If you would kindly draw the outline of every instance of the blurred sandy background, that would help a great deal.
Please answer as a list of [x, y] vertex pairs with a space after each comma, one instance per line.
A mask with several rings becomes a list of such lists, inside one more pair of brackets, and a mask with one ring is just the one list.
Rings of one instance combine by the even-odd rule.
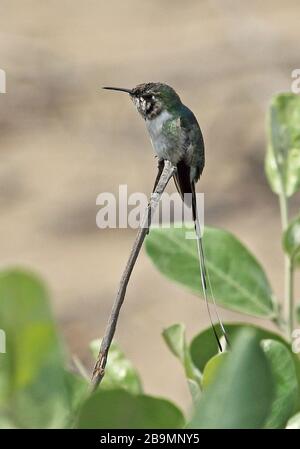
[[[267, 267], [267, 272], [278, 295], [282, 294], [282, 263], [279, 236], [280, 228], [276, 198], [269, 190], [263, 173], [265, 111], [272, 93], [290, 90], [292, 69], [299, 67], [299, 0], [242, 1], [234, 0], [181, 1], [51, 0], [0, 0], [0, 66], [7, 72], [7, 94], [0, 96], [0, 145], [1, 265], [24, 265], [41, 274], [51, 290], [54, 311], [71, 352], [78, 354], [91, 368], [91, 360], [87, 353], [88, 342], [102, 334], [124, 264], [135, 234], [132, 230], [99, 230], [96, 226], [96, 196], [103, 191], [118, 192], [118, 184], [128, 184], [128, 192], [150, 192], [157, 167], [144, 125], [127, 96], [100, 90], [101, 85], [133, 86], [144, 81], [162, 81], [171, 84], [196, 114], [202, 127], [206, 143], [206, 168], [198, 190], [205, 192], [205, 219], [207, 224], [223, 227], [237, 234]], [[161, 277], [143, 252], [132, 277], [117, 333], [117, 340], [142, 374], [146, 391], [153, 394], [168, 396], [186, 407], [189, 396], [180, 366], [165, 347], [160, 334], [163, 328], [177, 321], [185, 322], [189, 338], [209, 323], [201, 300]], [[241, 315], [222, 310], [224, 319], [239, 320]]]

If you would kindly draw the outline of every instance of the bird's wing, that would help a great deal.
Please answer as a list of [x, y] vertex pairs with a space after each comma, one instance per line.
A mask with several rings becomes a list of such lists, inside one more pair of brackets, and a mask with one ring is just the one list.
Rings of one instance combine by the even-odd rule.
[[[184, 193], [193, 194], [193, 183], [198, 180], [204, 166], [204, 144], [201, 131], [197, 121], [193, 113], [188, 108], [184, 108], [181, 115], [177, 119], [176, 124], [177, 122], [178, 138], [180, 147], [184, 150], [182, 158], [177, 165], [177, 172], [174, 178], [177, 189], [184, 200]], [[185, 202], [191, 207], [191, 199], [192, 195], [188, 195]]]
[[184, 158], [187, 164], [187, 165], [191, 167], [191, 180], [196, 182], [199, 178], [203, 170], [205, 162], [204, 140], [203, 139], [202, 133], [196, 118], [192, 112], [188, 108], [184, 108], [184, 112], [180, 117], [180, 125], [181, 133], [180, 142], [185, 151], [185, 156]]

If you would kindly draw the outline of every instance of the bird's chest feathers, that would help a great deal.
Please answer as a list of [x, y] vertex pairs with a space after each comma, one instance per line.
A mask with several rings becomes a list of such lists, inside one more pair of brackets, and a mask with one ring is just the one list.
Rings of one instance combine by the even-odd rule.
[[162, 111], [158, 116], [151, 120], [146, 120], [147, 127], [150, 134], [151, 138], [158, 138], [162, 132], [163, 127], [166, 122], [172, 118], [172, 115], [167, 111]]
[[172, 119], [172, 115], [167, 111], [162, 111], [158, 116], [151, 120], [146, 120], [146, 124], [151, 140], [153, 146], [155, 151], [160, 158], [167, 158], [166, 152], [168, 152], [170, 146], [170, 142], [167, 134], [165, 133], [163, 128], [166, 122]]

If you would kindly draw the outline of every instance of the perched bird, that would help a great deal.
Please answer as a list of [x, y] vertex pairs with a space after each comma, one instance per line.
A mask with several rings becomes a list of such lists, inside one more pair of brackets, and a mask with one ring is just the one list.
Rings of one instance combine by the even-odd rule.
[[[158, 158], [158, 173], [153, 187], [154, 191], [163, 170], [165, 160], [170, 161], [177, 169], [174, 179], [178, 191], [182, 199], [192, 210], [196, 233], [202, 286], [212, 327], [220, 350], [223, 350], [211, 317], [208, 300], [208, 292], [210, 288], [210, 295], [215, 303], [206, 266], [200, 226], [197, 211], [195, 185], [203, 171], [205, 163], [205, 153], [202, 132], [195, 116], [191, 110], [181, 102], [180, 98], [173, 88], [166, 84], [158, 82], [151, 82], [138, 85], [132, 89], [113, 87], [103, 87], [106, 89], [120, 91], [128, 93], [133, 101], [138, 111], [145, 121], [154, 150]], [[228, 339], [223, 325], [216, 310], [216, 312], [223, 335], [228, 344]]]
[[205, 161], [204, 144], [201, 131], [193, 112], [182, 103], [178, 95], [172, 87], [162, 83], [147, 83], [139, 85], [132, 90], [119, 88], [105, 87], [105, 89], [119, 90], [129, 93], [138, 111], [145, 121], [154, 150], [158, 158], [158, 166], [159, 170], [155, 185], [158, 181], [164, 166], [164, 160], [169, 160], [173, 165], [177, 167], [177, 172], [175, 176], [175, 182], [178, 190], [183, 200], [185, 193], [192, 193], [195, 182], [197, 182], [203, 170]]

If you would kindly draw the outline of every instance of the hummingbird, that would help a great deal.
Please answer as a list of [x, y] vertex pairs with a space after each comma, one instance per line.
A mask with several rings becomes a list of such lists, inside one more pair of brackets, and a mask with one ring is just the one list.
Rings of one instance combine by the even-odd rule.
[[[208, 300], [208, 289], [216, 307], [207, 269], [197, 208], [195, 185], [199, 179], [203, 171], [205, 163], [205, 151], [203, 135], [194, 113], [186, 106], [182, 102], [179, 96], [171, 86], [160, 82], [150, 82], [137, 85], [131, 89], [116, 87], [103, 87], [103, 89], [118, 91], [128, 93], [137, 110], [144, 120], [146, 125], [155, 154], [158, 159], [158, 171], [153, 188], [154, 192], [164, 167], [164, 161], [168, 160], [177, 169], [174, 176], [175, 185], [182, 199], [188, 207], [192, 207], [192, 213], [196, 235], [202, 286], [211, 324], [219, 348], [222, 352], [222, 346], [211, 316]], [[229, 343], [227, 335], [216, 309], [216, 314], [223, 334], [227, 343]]]

